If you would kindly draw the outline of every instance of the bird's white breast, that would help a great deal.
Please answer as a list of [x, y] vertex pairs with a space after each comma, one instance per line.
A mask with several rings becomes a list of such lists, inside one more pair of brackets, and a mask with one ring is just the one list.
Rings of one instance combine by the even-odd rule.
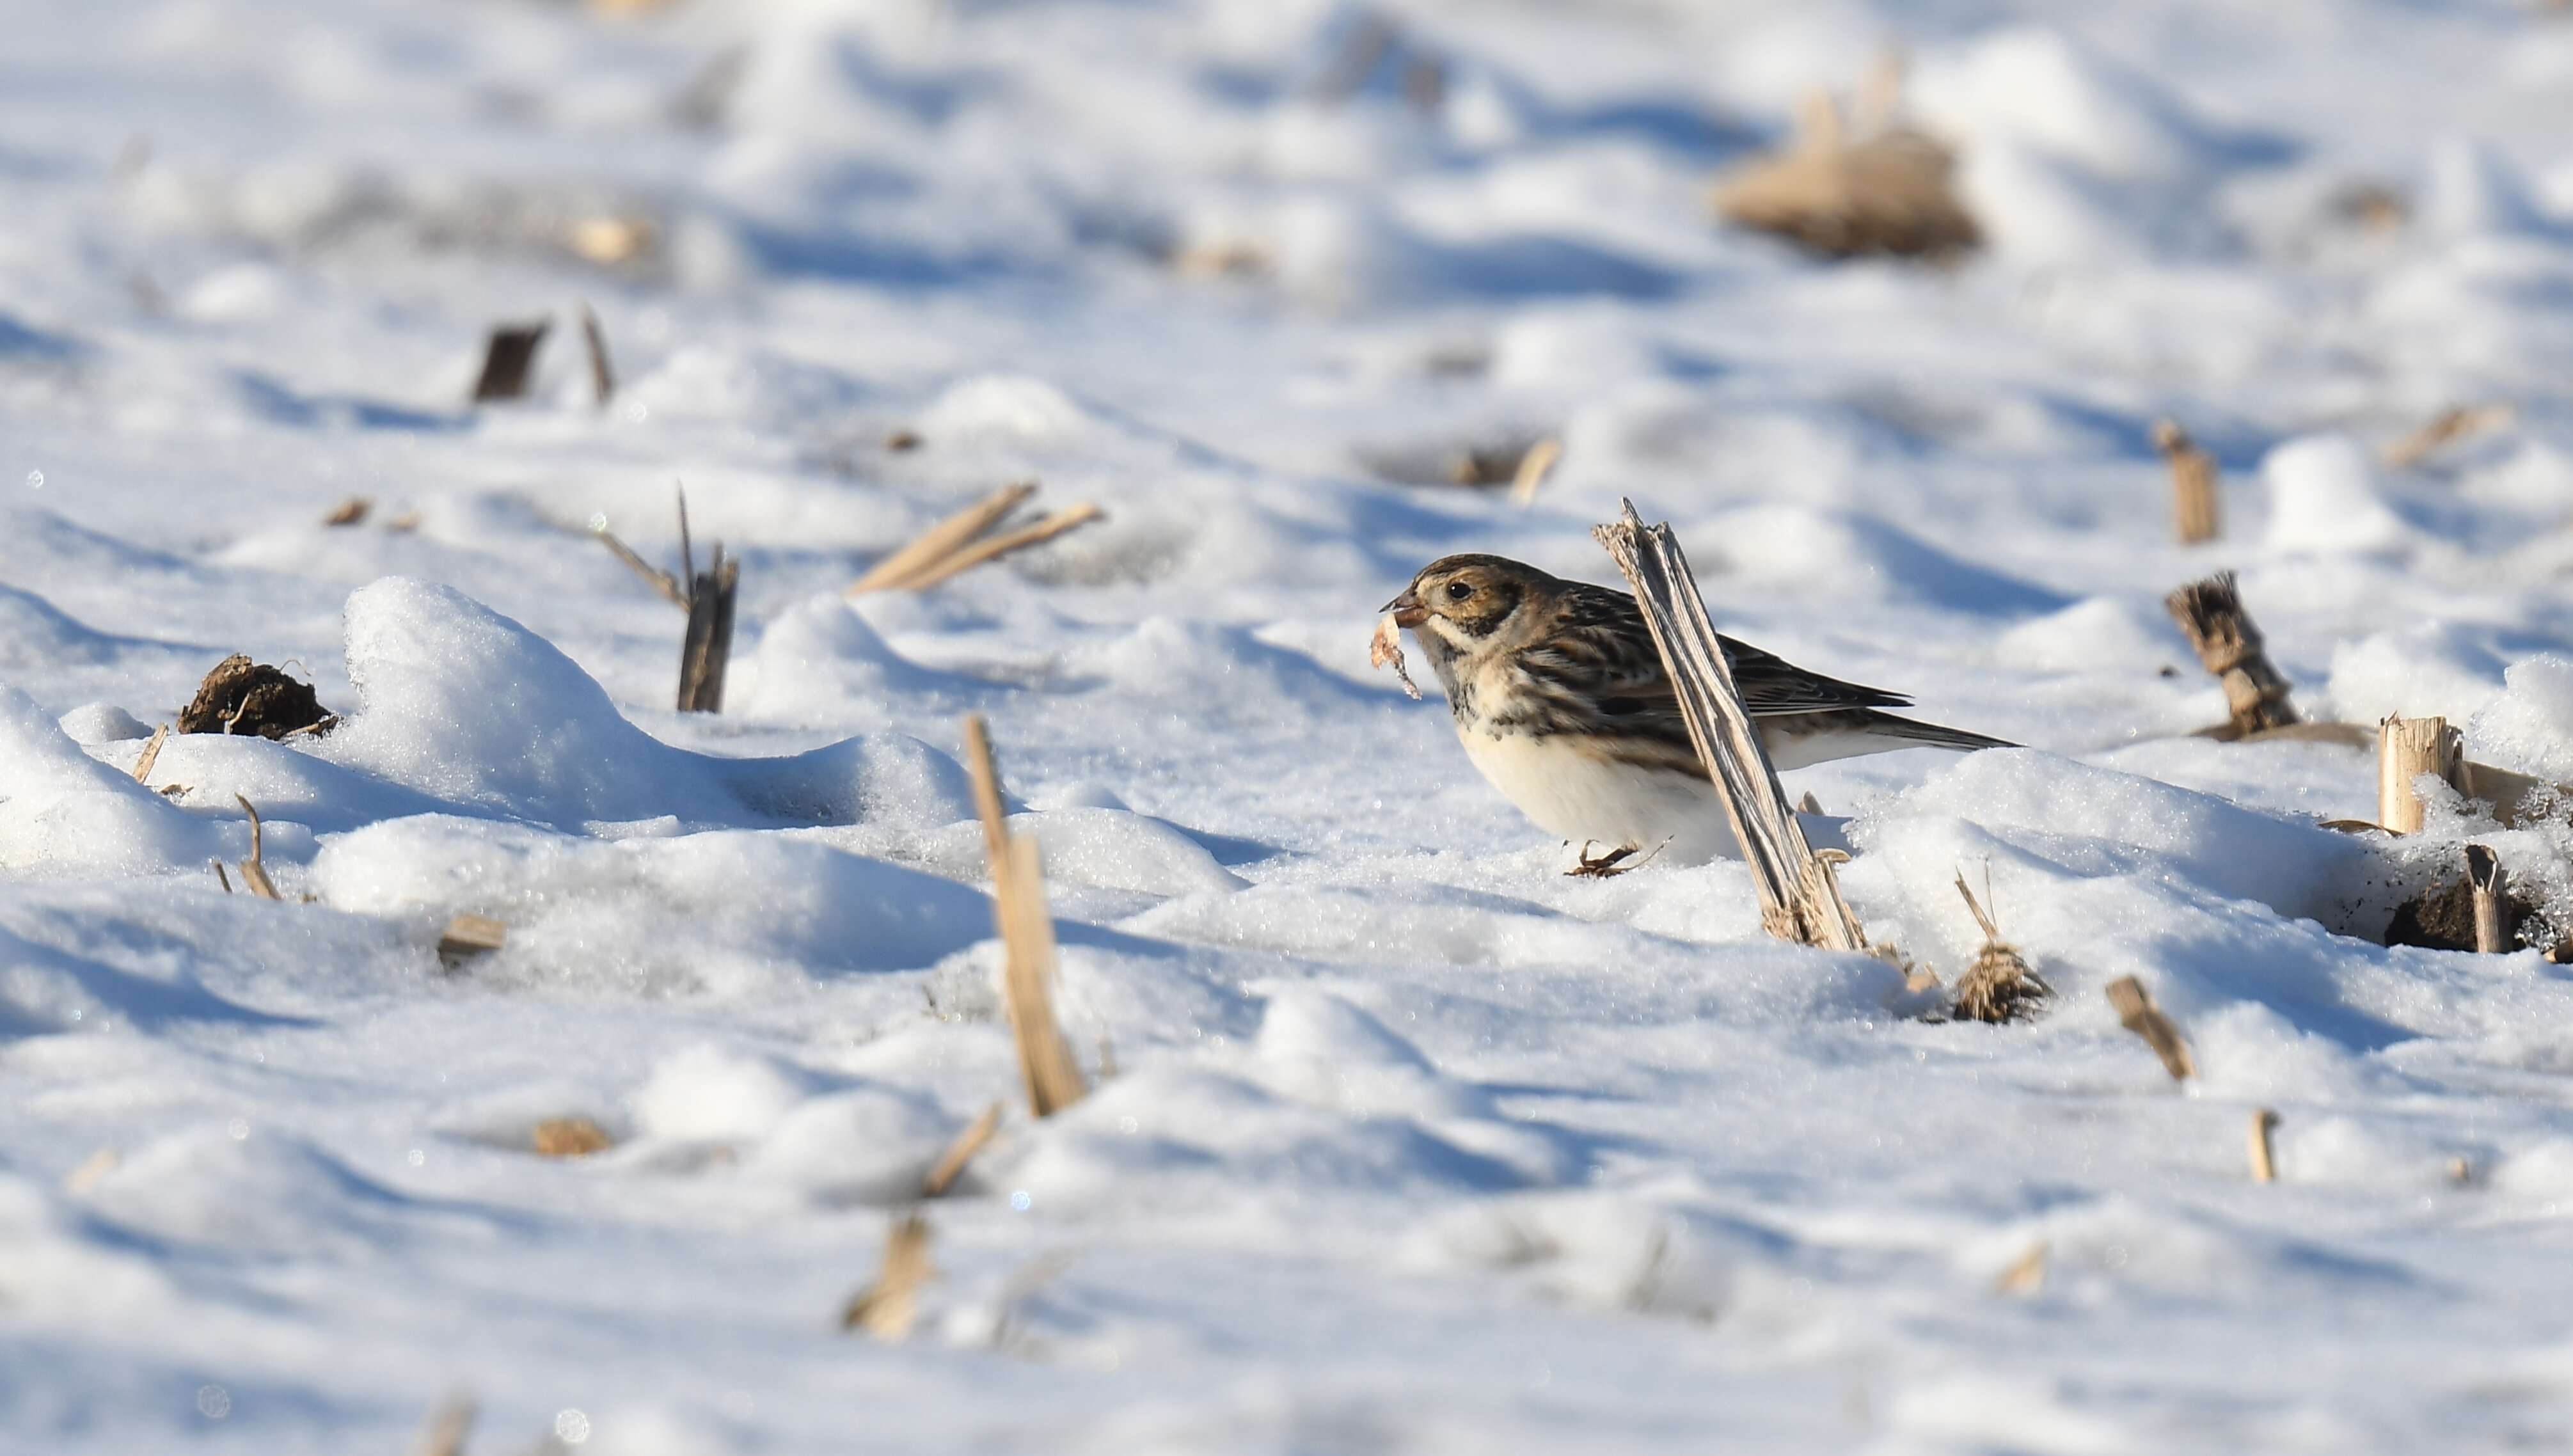
[[1582, 751], [1570, 735], [1495, 734], [1460, 726], [1459, 736], [1467, 755], [1487, 781], [1543, 830], [1576, 844], [1591, 840], [1602, 850], [1631, 845], [1647, 852], [1666, 845], [1661, 858], [1684, 864], [1737, 853], [1728, 824], [1709, 784], [1693, 776], [1617, 762]]

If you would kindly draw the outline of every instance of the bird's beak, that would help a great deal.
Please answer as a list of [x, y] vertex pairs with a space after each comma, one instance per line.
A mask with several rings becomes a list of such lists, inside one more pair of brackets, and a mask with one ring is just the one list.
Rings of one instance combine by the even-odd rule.
[[1417, 627], [1426, 619], [1428, 612], [1413, 590], [1407, 589], [1383, 606], [1380, 610], [1392, 612], [1397, 626], [1408, 629]]

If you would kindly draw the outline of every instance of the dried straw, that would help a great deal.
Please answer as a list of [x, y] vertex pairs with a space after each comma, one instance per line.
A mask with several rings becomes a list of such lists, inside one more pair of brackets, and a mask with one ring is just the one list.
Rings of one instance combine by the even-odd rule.
[[412, 1456], [462, 1456], [465, 1439], [477, 1415], [476, 1405], [460, 1392], [446, 1397], [429, 1412], [412, 1446]]
[[926, 1198], [942, 1197], [962, 1173], [972, 1158], [995, 1134], [1002, 1116], [1003, 1104], [995, 1100], [960, 1133], [943, 1152], [924, 1178], [922, 1194]]
[[2023, 1297], [2034, 1295], [2042, 1290], [2047, 1277], [2049, 1261], [2049, 1245], [2041, 1240], [2033, 1245], [1995, 1280], [1996, 1293]]
[[1057, 954], [1052, 922], [1046, 907], [1040, 854], [1036, 841], [1010, 833], [1005, 824], [997, 764], [982, 716], [969, 715], [965, 723], [967, 761], [994, 878], [995, 916], [1005, 949], [1004, 998], [1015, 1038], [1021, 1072], [1033, 1115], [1045, 1117], [1087, 1095], [1088, 1087], [1069, 1050], [1052, 1001]]
[[1093, 502], [1082, 502], [1015, 530], [983, 538], [955, 552], [901, 584], [907, 589], [924, 590], [972, 567], [1054, 538], [1105, 516], [1104, 510]]
[[264, 868], [264, 831], [260, 815], [245, 797], [237, 794], [236, 799], [250, 819], [252, 833], [250, 858], [240, 866], [245, 883], [255, 895], [272, 901], [283, 900]]
[[2018, 950], [2001, 940], [1995, 920], [1974, 897], [1962, 873], [1957, 876], [1956, 887], [1987, 938], [1974, 963], [1957, 984], [1953, 1013], [1960, 1019], [1995, 1024], [2026, 1020], [2035, 1016], [2053, 995], [2052, 987], [2034, 971]]
[[845, 589], [844, 594], [852, 596], [899, 587], [975, 539], [1033, 495], [1038, 487], [1033, 480], [1009, 484], [939, 522], [887, 556]]
[[1801, 107], [1795, 136], [1786, 149], [1757, 161], [1717, 188], [1713, 200], [1717, 212], [1736, 224], [1781, 236], [1810, 252], [1833, 259], [1878, 254], [1946, 259], [1973, 249], [1981, 243], [1981, 229], [1952, 191], [1954, 157], [1947, 147], [1918, 131], [1881, 126], [1853, 140], [1847, 137], [1838, 109], [1827, 95], [1816, 92]]
[[919, 1290], [937, 1274], [930, 1255], [931, 1233], [928, 1223], [916, 1210], [895, 1219], [889, 1228], [882, 1262], [875, 1280], [850, 1299], [843, 1312], [842, 1328], [861, 1330], [877, 1339], [891, 1342], [905, 1339], [916, 1323], [919, 1311]]
[[159, 756], [171, 733], [171, 726], [165, 723], [157, 727], [139, 756], [133, 772], [134, 781], [149, 786], [150, 777]]
[[2508, 425], [2516, 419], [2516, 407], [2506, 402], [2488, 402], [2480, 405], [2453, 405], [2419, 427], [2383, 447], [2381, 457], [2387, 465], [2398, 468], [2412, 467], [2449, 443]]

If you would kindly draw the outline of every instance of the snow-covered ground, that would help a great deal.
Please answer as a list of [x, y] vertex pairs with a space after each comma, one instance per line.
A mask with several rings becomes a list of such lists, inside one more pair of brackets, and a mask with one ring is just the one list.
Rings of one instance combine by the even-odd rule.
[[[2572, 779], [2573, 514], [2573, 22], [2502, 0], [2005, 0], [1318, 4], [1305, 0], [688, 0], [633, 16], [547, 0], [8, 0], [0, 33], [0, 1450], [395, 1453], [448, 1391], [480, 1404], [472, 1451], [733, 1452], [2462, 1451], [2573, 1441], [2573, 975], [2540, 960], [2381, 947], [2389, 911], [2480, 838], [2573, 930], [2573, 827], [2500, 831], [2453, 803], [2400, 847], [2318, 827], [2375, 812], [2373, 756], [2334, 745], [2190, 739], [2223, 705], [2159, 604], [2177, 583], [2230, 565], [2305, 710], [2350, 722], [2444, 712], [2481, 761]], [[1587, 529], [1626, 497], [1676, 526], [1728, 631], [2029, 750], [1891, 755], [1792, 774], [1849, 825], [1848, 893], [1870, 930], [1953, 980], [1981, 941], [1951, 882], [1964, 869], [2061, 998], [2033, 1025], [1925, 1023], [1889, 966], [1769, 942], [1735, 862], [1588, 880], [1472, 773], [1442, 711], [1365, 666], [1373, 610], [1432, 556], [1478, 549], [1613, 581]], [[1808, 87], [1849, 91], [1900, 49], [1908, 119], [1950, 143], [1991, 246], [1956, 268], [1813, 261], [1710, 221], [1706, 184], [1781, 138]], [[1022, 1112], [958, 724], [987, 713], [1059, 914], [1065, 1022], [1098, 1091], [1043, 1124]], [[585, 534], [593, 522], [674, 561], [676, 479], [696, 530], [745, 562], [727, 712], [670, 712], [681, 617]], [[920, 595], [837, 590], [927, 523], [1020, 476], [1107, 521]], [[993, 1099], [1013, 1115], [931, 1221], [939, 1276], [908, 1342], [838, 1329], [928, 1161]], [[236, 649], [306, 674], [347, 722], [327, 738], [173, 738], [144, 789], [126, 771], [216, 660]], [[2224, 538], [2178, 547], [2149, 424], [2171, 414], [2224, 464]], [[464, 407], [488, 326], [551, 315], [530, 402]], [[2138, 975], [2187, 1033], [2201, 1076], [2176, 1088], [2101, 994]], [[1533, 505], [1438, 482], [1456, 455], [1565, 441]], [[2450, 404], [2496, 402], [2517, 418], [2400, 468], [2378, 449]], [[285, 904], [225, 894], [207, 864], [246, 856], [253, 802]], [[431, 946], [455, 913], [504, 921], [506, 949], [446, 975]], [[531, 1126], [580, 1113], [620, 1140], [586, 1159], [533, 1156]], [[574, 342], [585, 301], [624, 381], [600, 411]], [[2276, 1108], [2278, 1181], [2249, 1180], [2244, 1127]]]

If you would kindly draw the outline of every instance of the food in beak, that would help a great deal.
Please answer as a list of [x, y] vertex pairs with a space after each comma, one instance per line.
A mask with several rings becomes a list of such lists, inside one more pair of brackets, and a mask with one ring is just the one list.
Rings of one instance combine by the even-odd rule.
[[1370, 643], [1370, 667], [1380, 668], [1390, 663], [1405, 692], [1414, 700], [1420, 700], [1422, 695], [1408, 674], [1399, 641], [1399, 632], [1403, 624], [1399, 611], [1389, 611], [1379, 619]]
[[1391, 613], [1393, 621], [1398, 628], [1415, 628], [1427, 619], [1428, 612], [1412, 590], [1407, 590], [1388, 602], [1382, 610]]

